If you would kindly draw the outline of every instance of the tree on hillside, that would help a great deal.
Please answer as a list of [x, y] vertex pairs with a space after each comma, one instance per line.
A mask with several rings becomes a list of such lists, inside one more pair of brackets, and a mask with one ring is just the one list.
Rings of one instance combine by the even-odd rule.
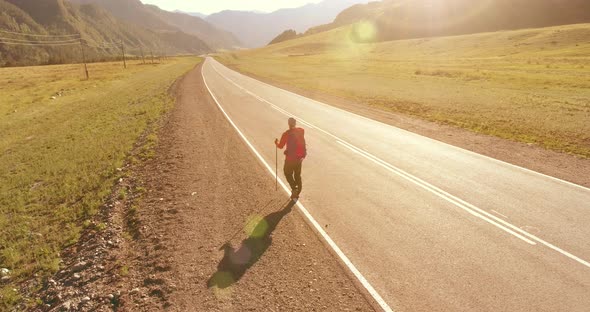
[[285, 31], [275, 38], [269, 43], [269, 45], [278, 43], [289, 40], [295, 39], [299, 37], [299, 36], [295, 30], [290, 29]]

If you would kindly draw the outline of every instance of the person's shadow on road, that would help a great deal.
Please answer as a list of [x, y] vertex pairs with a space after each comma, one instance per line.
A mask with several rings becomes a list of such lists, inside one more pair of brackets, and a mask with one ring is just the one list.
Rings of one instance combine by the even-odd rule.
[[296, 202], [291, 201], [279, 211], [269, 214], [259, 221], [254, 225], [248, 238], [244, 239], [238, 249], [234, 249], [229, 242], [224, 245], [220, 248], [224, 251], [224, 256], [218, 265], [217, 270], [208, 280], [207, 285], [210, 288], [216, 286], [222, 289], [229, 287], [242, 278], [242, 277], [250, 267], [256, 263], [272, 243], [272, 234], [283, 217], [290, 213]]

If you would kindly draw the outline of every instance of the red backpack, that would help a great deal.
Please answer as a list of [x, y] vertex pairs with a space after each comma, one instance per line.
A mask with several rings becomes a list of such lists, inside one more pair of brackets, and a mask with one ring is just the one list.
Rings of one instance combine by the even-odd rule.
[[304, 129], [300, 128], [294, 128], [287, 131], [288, 138], [287, 141], [287, 147], [285, 151], [286, 156], [291, 159], [304, 159], [307, 155], [306, 144], [304, 134]]

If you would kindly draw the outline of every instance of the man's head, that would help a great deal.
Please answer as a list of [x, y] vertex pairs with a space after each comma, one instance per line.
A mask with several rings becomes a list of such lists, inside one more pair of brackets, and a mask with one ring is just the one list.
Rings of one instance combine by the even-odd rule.
[[296, 120], [293, 118], [289, 118], [288, 120], [288, 124], [290, 129], [295, 128], [296, 124]]

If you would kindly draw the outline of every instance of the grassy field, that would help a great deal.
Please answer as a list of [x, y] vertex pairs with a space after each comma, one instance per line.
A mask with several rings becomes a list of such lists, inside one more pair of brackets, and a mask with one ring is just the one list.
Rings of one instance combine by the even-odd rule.
[[219, 55], [217, 59], [246, 73], [250, 73], [301, 88], [347, 98], [364, 104], [429, 120], [453, 125], [482, 133], [522, 142], [537, 144], [547, 148], [589, 158], [590, 154], [590, 23], [539, 29], [531, 29], [450, 37], [432, 38], [361, 44], [353, 43], [352, 37], [369, 38], [375, 34], [371, 26], [365, 23], [349, 26], [255, 50], [250, 50]]
[[174, 103], [167, 90], [175, 80], [195, 66], [201, 59], [187, 57], [173, 59], [157, 65], [143, 65], [133, 62], [124, 71], [121, 63], [98, 63], [89, 65], [91, 79], [84, 82], [80, 65], [68, 65], [16, 68], [0, 68], [0, 268], [8, 268], [11, 272], [11, 282], [0, 287], [0, 310], [10, 305], [20, 297], [13, 289], [14, 285], [36, 273], [40, 277], [59, 269], [59, 254], [62, 247], [76, 242], [86, 221], [96, 213], [121, 173], [116, 170], [123, 164], [140, 135]]

